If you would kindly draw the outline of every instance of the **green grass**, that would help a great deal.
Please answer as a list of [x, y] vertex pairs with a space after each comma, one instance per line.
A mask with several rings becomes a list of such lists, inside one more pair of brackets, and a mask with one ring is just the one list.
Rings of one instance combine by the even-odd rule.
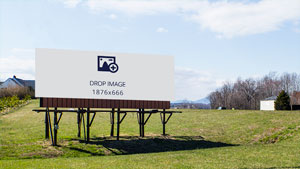
[[138, 138], [139, 132], [136, 115], [129, 113], [121, 125], [121, 140], [117, 141], [109, 136], [110, 132], [109, 113], [98, 113], [91, 128], [91, 144], [86, 144], [77, 137], [76, 113], [64, 113], [60, 122], [58, 133], [59, 138], [58, 142], [60, 146], [52, 147], [50, 142], [44, 139], [44, 113], [37, 113], [30, 111], [38, 106], [38, 100], [33, 100], [28, 105], [7, 114], [0, 115], [0, 168], [295, 168], [300, 167], [300, 111], [277, 111], [273, 112], [265, 111], [221, 110], [182, 110], [183, 114], [174, 114], [167, 125], [168, 136], [164, 137], [160, 135], [162, 131], [159, 114], [153, 114], [145, 127], [145, 138]]

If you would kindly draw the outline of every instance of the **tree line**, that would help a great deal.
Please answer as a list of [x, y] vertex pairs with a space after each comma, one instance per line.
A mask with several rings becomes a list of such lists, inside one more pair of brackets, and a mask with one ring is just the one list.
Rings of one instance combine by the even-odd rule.
[[249, 78], [244, 80], [240, 78], [237, 79], [236, 82], [228, 82], [224, 83], [222, 87], [211, 93], [210, 92], [209, 99], [211, 104], [211, 108], [224, 107], [228, 109], [234, 108], [239, 109], [259, 109], [260, 105], [260, 100], [273, 96], [277, 96], [283, 90], [291, 96], [295, 91], [300, 91], [300, 74], [294, 73], [288, 73], [278, 74], [275, 72], [270, 72], [270, 73], [261, 78], [257, 79]]

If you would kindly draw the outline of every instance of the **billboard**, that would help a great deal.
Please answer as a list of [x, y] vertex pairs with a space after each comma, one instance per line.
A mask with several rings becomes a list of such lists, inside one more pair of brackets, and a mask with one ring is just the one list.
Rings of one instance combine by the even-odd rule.
[[35, 97], [63, 98], [105, 99], [132, 100], [145, 100], [168, 101], [173, 100], [174, 84], [173, 80], [174, 76], [174, 60], [172, 56], [149, 55], [141, 54], [135, 54], [115, 53], [95, 51], [79, 51], [71, 50], [49, 49], [42, 49], [38, 48], [36, 51], [36, 84]]

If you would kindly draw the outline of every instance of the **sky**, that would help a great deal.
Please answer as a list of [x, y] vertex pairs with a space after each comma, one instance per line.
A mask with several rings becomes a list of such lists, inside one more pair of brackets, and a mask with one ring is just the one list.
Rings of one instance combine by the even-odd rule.
[[243, 79], [250, 78], [259, 78], [273, 71], [280, 73], [289, 72], [300, 73], [300, 0], [294, 0], [173, 0], [42, 0], [0, 0], [0, 82], [14, 75], [23, 79], [35, 79], [35, 48], [49, 48], [114, 52], [171, 55], [175, 58], [175, 100], [189, 99], [196, 100], [206, 97], [209, 93], [222, 86], [225, 81], [234, 82], [239, 76]]

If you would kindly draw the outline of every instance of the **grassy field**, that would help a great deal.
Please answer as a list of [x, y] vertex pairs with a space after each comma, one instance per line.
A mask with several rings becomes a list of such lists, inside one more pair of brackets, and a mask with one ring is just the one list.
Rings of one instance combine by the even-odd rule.
[[60, 122], [58, 133], [59, 138], [58, 142], [60, 146], [52, 148], [49, 141], [44, 139], [44, 114], [30, 111], [38, 106], [38, 100], [34, 100], [24, 107], [5, 114], [0, 114], [0, 168], [127, 168], [300, 168], [300, 111], [280, 112], [232, 110], [183, 110], [182, 114], [174, 114], [167, 125], [167, 131], [169, 135], [165, 137], [161, 136], [162, 128], [158, 114], [153, 115], [145, 127], [145, 138], [139, 138], [136, 114], [130, 114], [126, 117], [121, 126], [121, 141], [109, 137], [110, 130], [109, 113], [98, 113], [91, 128], [91, 144], [85, 144], [77, 135], [76, 113], [64, 113]]

